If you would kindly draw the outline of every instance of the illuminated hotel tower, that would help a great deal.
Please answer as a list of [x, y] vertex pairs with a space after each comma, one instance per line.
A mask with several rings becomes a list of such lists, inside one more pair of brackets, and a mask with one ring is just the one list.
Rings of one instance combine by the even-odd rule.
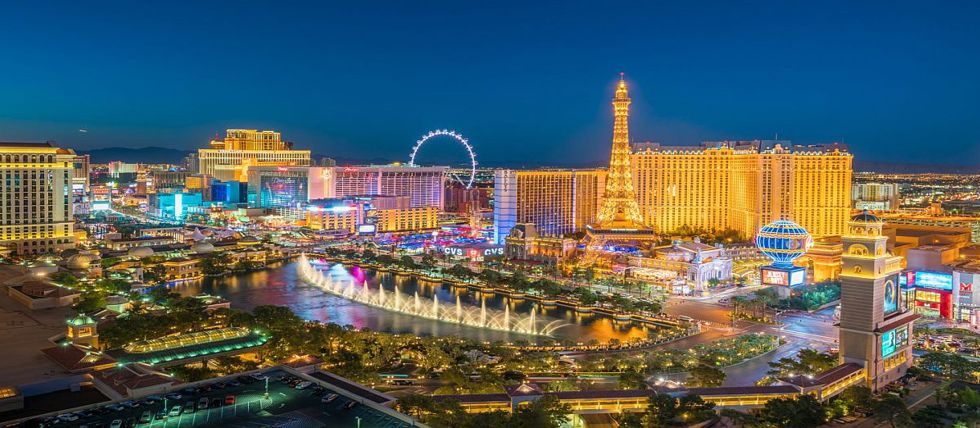
[[597, 216], [597, 224], [587, 227], [590, 252], [600, 249], [606, 240], [624, 241], [655, 241], [657, 238], [652, 229], [644, 227], [634, 192], [632, 173], [628, 122], [630, 101], [625, 81], [621, 75], [612, 104], [614, 108], [614, 124], [612, 148], [609, 167], [606, 178], [602, 204]]
[[911, 342], [913, 322], [918, 316], [907, 309], [899, 288], [898, 277], [901, 270], [901, 257], [893, 256], [887, 252], [887, 237], [882, 235], [883, 221], [865, 211], [853, 217], [848, 223], [848, 231], [842, 238], [844, 250], [842, 258], [841, 287], [841, 312], [839, 328], [840, 356], [842, 363], [856, 363], [864, 367], [868, 387], [875, 391], [903, 376], [912, 362], [912, 349]]

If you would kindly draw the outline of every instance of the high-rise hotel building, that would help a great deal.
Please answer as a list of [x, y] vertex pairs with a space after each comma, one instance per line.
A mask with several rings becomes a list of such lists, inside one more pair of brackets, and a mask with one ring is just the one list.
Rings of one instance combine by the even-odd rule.
[[50, 143], [0, 142], [0, 177], [3, 181], [0, 187], [0, 245], [14, 250], [19, 254], [41, 254], [70, 248], [74, 245], [72, 195], [73, 174], [76, 156], [73, 150], [55, 147]]
[[585, 226], [596, 221], [605, 183], [605, 170], [585, 170], [558, 169], [554, 170], [499, 170], [494, 173], [494, 230], [496, 243], [502, 244], [514, 226], [520, 223], [531, 223], [536, 225], [538, 233], [543, 236], [562, 236], [566, 234], [583, 231]]
[[283, 141], [280, 133], [273, 131], [261, 131], [249, 129], [228, 129], [224, 140], [211, 140], [209, 149], [198, 149], [197, 164], [199, 173], [208, 175], [223, 181], [244, 180], [243, 170], [249, 166], [311, 166], [311, 150], [294, 150], [291, 143]]
[[735, 229], [747, 237], [753, 236], [764, 224], [783, 218], [790, 219], [804, 227], [814, 236], [840, 235], [845, 231], [851, 203], [852, 157], [845, 146], [838, 144], [819, 146], [793, 146], [786, 143], [751, 142], [720, 142], [704, 143], [699, 146], [663, 146], [653, 143], [634, 144], [632, 158], [634, 188], [644, 223], [662, 233], [669, 233], [684, 227], [708, 230]]
[[442, 166], [419, 167], [415, 166], [384, 165], [380, 166], [333, 167], [313, 167], [310, 171], [310, 199], [337, 198], [364, 195], [387, 196], [404, 196], [409, 198], [409, 208], [435, 207], [441, 212], [445, 205], [445, 185], [447, 177], [448, 167]]

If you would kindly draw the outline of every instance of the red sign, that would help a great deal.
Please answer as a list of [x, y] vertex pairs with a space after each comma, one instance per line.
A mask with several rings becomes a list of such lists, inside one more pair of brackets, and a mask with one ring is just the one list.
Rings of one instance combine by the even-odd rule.
[[960, 292], [972, 292], [973, 283], [969, 283], [961, 282], [960, 285]]

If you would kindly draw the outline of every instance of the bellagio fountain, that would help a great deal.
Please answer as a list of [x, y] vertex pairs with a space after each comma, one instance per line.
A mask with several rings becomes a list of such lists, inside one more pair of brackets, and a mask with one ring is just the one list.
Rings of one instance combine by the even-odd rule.
[[316, 268], [305, 255], [300, 256], [298, 274], [303, 281], [331, 294], [366, 305], [398, 313], [467, 326], [529, 335], [550, 336], [559, 328], [567, 324], [559, 320], [545, 322], [538, 319], [534, 311], [527, 314], [512, 313], [506, 305], [503, 310], [487, 308], [485, 302], [481, 302], [480, 306], [464, 305], [458, 295], [454, 303], [444, 303], [439, 301], [437, 295], [431, 298], [420, 296], [417, 291], [412, 296], [396, 289], [390, 292], [379, 286], [376, 290], [369, 288], [366, 280], [360, 283], [353, 278], [340, 279], [327, 276], [320, 270]]

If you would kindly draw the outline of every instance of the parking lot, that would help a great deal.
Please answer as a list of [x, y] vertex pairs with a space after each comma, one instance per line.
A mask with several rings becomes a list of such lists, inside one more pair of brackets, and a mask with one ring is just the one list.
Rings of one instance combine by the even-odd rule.
[[[142, 428], [226, 426], [248, 427], [297, 425], [303, 426], [352, 427], [392, 427], [409, 426], [405, 422], [368, 406], [353, 398], [345, 396], [318, 383], [295, 387], [303, 381], [282, 371], [263, 373], [268, 376], [268, 398], [266, 398], [266, 381], [246, 376], [177, 391], [164, 395], [144, 397], [140, 399], [111, 404], [86, 411], [32, 420], [26, 426], [90, 427], [137, 427]], [[338, 395], [328, 403], [322, 402], [332, 394]]]

